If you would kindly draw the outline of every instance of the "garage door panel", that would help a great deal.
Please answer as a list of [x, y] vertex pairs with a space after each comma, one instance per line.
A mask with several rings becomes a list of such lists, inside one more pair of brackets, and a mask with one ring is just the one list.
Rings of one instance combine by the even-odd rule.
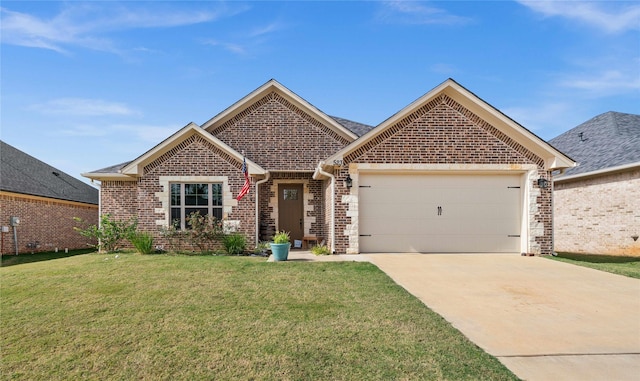
[[425, 205], [419, 205], [404, 203], [395, 204], [386, 202], [379, 202], [368, 208], [361, 210], [360, 215], [362, 219], [393, 218], [420, 218], [427, 214], [429, 209], [435, 209], [435, 206]]
[[522, 202], [520, 187], [520, 175], [408, 175], [362, 174], [359, 179], [361, 186], [359, 190], [359, 214], [360, 252], [518, 252], [520, 248], [520, 233]]

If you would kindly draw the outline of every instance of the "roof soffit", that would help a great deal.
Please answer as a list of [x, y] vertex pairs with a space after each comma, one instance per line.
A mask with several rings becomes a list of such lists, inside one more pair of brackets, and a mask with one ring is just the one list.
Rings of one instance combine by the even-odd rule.
[[357, 135], [340, 124], [335, 120], [299, 96], [275, 80], [271, 79], [263, 85], [238, 101], [202, 125], [202, 128], [208, 131], [223, 124], [237, 115], [253, 104], [266, 96], [272, 92], [275, 92], [312, 117], [328, 127], [336, 133], [349, 141], [353, 141], [359, 137]]

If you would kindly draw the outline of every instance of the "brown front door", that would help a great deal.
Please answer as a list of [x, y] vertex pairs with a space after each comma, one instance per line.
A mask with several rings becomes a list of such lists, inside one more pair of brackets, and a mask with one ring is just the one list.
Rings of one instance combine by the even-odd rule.
[[286, 231], [290, 233], [291, 242], [293, 247], [294, 240], [302, 240], [304, 234], [303, 225], [304, 227], [303, 206], [303, 184], [279, 184], [278, 189], [278, 205], [279, 231]]

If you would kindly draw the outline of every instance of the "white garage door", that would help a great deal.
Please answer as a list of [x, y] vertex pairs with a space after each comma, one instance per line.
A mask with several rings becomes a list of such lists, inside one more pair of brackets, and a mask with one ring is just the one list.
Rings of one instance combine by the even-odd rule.
[[479, 253], [483, 252], [502, 253], [516, 253], [520, 251], [520, 242], [522, 199], [520, 186], [521, 175], [481, 175], [459, 174], [426, 175], [406, 174], [365, 174], [359, 176], [359, 237], [360, 253], [389, 252], [436, 252], [443, 253], [456, 252]]

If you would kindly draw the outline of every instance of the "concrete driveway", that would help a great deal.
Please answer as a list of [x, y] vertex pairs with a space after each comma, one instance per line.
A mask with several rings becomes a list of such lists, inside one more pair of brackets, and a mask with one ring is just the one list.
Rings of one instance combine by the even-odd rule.
[[607, 273], [550, 260], [545, 258], [503, 254], [368, 254], [367, 258], [398, 283], [451, 323], [477, 345], [497, 358], [520, 378], [527, 380], [640, 380], [640, 280]]

